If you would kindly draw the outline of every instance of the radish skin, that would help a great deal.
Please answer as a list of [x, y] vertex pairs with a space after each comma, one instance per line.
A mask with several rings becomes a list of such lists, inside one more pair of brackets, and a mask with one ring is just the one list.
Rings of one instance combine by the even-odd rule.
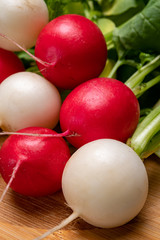
[[95, 77], [98, 77], [102, 71], [105, 65], [107, 56], [107, 48], [105, 40], [103, 35], [99, 28], [93, 22], [86, 18], [82, 16], [74, 14], [66, 14], [58, 17], [49, 22], [42, 30], [38, 37], [35, 48], [35, 56], [44, 61], [53, 64], [45, 68], [43, 64], [36, 62], [43, 76], [50, 81], [57, 87], [61, 89], [72, 89], [81, 83]]
[[[70, 151], [65, 141], [62, 137], [47, 137], [42, 135], [46, 135], [53, 136], [57, 134], [56, 132], [50, 129], [45, 128], [33, 127], [29, 128], [21, 129], [17, 133], [22, 133], [41, 134], [42, 136], [38, 136], [13, 135], [8, 137], [3, 144], [0, 153], [0, 171], [3, 178], [8, 184], [6, 188], [11, 187], [15, 191], [19, 193], [24, 195], [37, 197], [51, 194], [61, 189], [61, 182], [62, 174], [64, 167], [70, 156]], [[1, 201], [6, 193], [6, 189], [1, 197]]]
[[15, 73], [20, 72], [25, 70], [23, 64], [19, 58], [13, 52], [5, 50], [0, 48], [0, 83], [6, 78]]
[[43, 235], [34, 240], [40, 240], [69, 223], [76, 218], [79, 217], [91, 224], [97, 227], [106, 228], [113, 228], [125, 224], [137, 216], [143, 207], [146, 201], [148, 193], [148, 176], [144, 164], [138, 155], [130, 147], [123, 143], [112, 139], [99, 139], [84, 145], [75, 152], [68, 161], [64, 169], [62, 177], [62, 190], [67, 203], [73, 211], [70, 217], [64, 220], [61, 224], [50, 230]]
[[[47, 24], [49, 20], [49, 16], [47, 7], [44, 0], [33, 0], [35, 1], [29, 0], [1, 0], [0, 3], [1, 14], [0, 15], [0, 33], [1, 33], [7, 36], [12, 39], [25, 48], [30, 48], [34, 46], [36, 42], [38, 36], [43, 27]], [[15, 44], [10, 41], [7, 40], [0, 37], [0, 47], [11, 51], [20, 51], [20, 47], [19, 49]]]
[[34, 126], [44, 127], [53, 129], [57, 125], [59, 118], [59, 114], [61, 106], [61, 98], [59, 93], [56, 87], [48, 81], [39, 75], [34, 73], [28, 72], [19, 72], [21, 73], [16, 73], [10, 76], [1, 83], [0, 88], [0, 125], [3, 130], [8, 131], [16, 131], [23, 128]]
[[78, 134], [80, 136], [68, 138], [68, 140], [74, 147], [78, 148], [86, 143], [97, 139], [104, 138], [110, 138], [118, 140], [124, 142], [132, 135], [136, 128], [139, 120], [140, 110], [138, 101], [136, 97], [130, 89], [123, 83], [115, 79], [105, 78], [96, 78], [83, 83], [77, 87], [67, 96], [62, 105], [60, 112], [60, 124], [62, 131], [69, 130]]

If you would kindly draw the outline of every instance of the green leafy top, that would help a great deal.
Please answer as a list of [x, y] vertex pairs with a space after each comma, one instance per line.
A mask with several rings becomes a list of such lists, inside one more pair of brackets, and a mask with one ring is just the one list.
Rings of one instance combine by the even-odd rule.
[[115, 29], [113, 33], [113, 40], [115, 44], [119, 57], [122, 57], [126, 51], [127, 50], [133, 49], [143, 51], [154, 51], [160, 53], [160, 46], [159, 42], [160, 36], [160, 1], [154, 0], [150, 0], [144, 9], [139, 13], [125, 23], [121, 26]]

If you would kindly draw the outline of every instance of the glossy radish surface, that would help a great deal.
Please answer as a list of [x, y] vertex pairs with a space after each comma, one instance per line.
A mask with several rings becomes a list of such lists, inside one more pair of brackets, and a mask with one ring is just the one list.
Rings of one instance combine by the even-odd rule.
[[82, 16], [74, 14], [69, 14], [58, 17], [50, 22], [44, 27], [39, 36], [36, 43], [35, 50], [35, 56], [53, 65], [45, 67], [43, 65], [37, 62], [39, 68], [42, 74], [50, 81], [59, 88], [66, 89], [71, 89], [75, 87], [81, 83], [92, 78], [99, 76], [105, 66], [107, 54], [107, 50], [105, 40], [100, 30], [93, 22], [86, 18]]
[[148, 191], [148, 177], [143, 162], [133, 150], [124, 143], [110, 139], [102, 139], [88, 143], [76, 151], [71, 157], [64, 170], [62, 180], [62, 187], [65, 198], [68, 204], [73, 210], [75, 212], [79, 213], [79, 216], [89, 223], [97, 227], [110, 228], [120, 226], [126, 223], [136, 216], [142, 208], [146, 200]]
[[21, 73], [16, 73], [10, 76], [1, 83], [0, 88], [0, 126], [3, 130], [8, 131], [16, 131], [23, 128], [34, 126], [53, 128], [57, 125], [59, 119], [59, 115], [61, 104], [61, 98], [59, 93], [56, 87], [48, 81], [41, 76], [35, 73], [29, 72], [19, 72]]
[[100, 140], [93, 141], [79, 148], [71, 157], [68, 161], [64, 169], [62, 177], [62, 188], [67, 204], [74, 211], [68, 218], [64, 219], [61, 223], [39, 237], [38, 237], [33, 240], [38, 240], [43, 239], [52, 233], [64, 227], [76, 218], [79, 217], [96, 227], [109, 228], [117, 227], [127, 223], [139, 214], [146, 201], [148, 193], [148, 176], [144, 164], [138, 155], [130, 147], [123, 143], [112, 139], [98, 139]]
[[[25, 48], [30, 48], [34, 46], [36, 42], [38, 35], [42, 29], [48, 22], [48, 10], [44, 0], [13, 0], [15, 1], [9, 0], [1, 0], [0, 3], [1, 14], [0, 15], [0, 33], [5, 35], [13, 40]], [[20, 48], [10, 41], [7, 40], [2, 37], [0, 37], [0, 48], [3, 48], [7, 50], [14, 51], [20, 51]]]
[[[2, 147], [0, 151], [0, 171], [4, 180], [8, 183], [12, 175], [15, 168], [18, 168], [14, 174], [13, 180], [10, 187], [15, 191], [21, 194], [31, 196], [42, 196], [47, 195], [53, 193], [61, 188], [61, 180], [62, 174], [64, 167], [70, 156], [70, 152], [68, 147], [64, 139], [60, 137], [44, 137], [13, 135], [7, 138]], [[19, 133], [44, 134], [49, 134], [54, 135], [56, 132], [50, 129], [42, 128], [33, 127], [20, 130]]]
[[11, 75], [17, 72], [19, 72], [24, 71], [24, 67], [22, 62], [21, 61], [13, 52], [5, 50], [0, 48], [0, 83], [6, 78]]
[[132, 135], [134, 131], [137, 126], [139, 119], [139, 105], [138, 101], [132, 91], [120, 81], [114, 79], [104, 78], [96, 78], [81, 84], [77, 87], [67, 96], [62, 105], [60, 113], [60, 123], [62, 131], [69, 130], [78, 134], [80, 136], [73, 137], [69, 137], [68, 140], [71, 144], [77, 148], [88, 142], [98, 139], [103, 138], [110, 138], [118, 140], [124, 142]]

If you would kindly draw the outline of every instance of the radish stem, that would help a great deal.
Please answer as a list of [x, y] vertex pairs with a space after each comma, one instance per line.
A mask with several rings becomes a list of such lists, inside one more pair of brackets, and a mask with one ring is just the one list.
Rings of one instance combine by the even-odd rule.
[[129, 60], [123, 59], [119, 59], [114, 66], [111, 71], [109, 75], [108, 76], [109, 78], [113, 78], [113, 77], [116, 73], [116, 72], [120, 66], [125, 65], [125, 64], [133, 67], [137, 68], [137, 63], [134, 62], [134, 61], [127, 59]]
[[157, 152], [159, 152], [160, 150], [160, 132], [158, 133], [152, 138], [150, 142], [147, 146], [147, 147], [146, 151], [143, 152], [141, 156], [142, 156], [142, 159], [147, 158], [152, 154], [155, 153], [157, 156]]
[[160, 55], [159, 55], [147, 64], [145, 65], [140, 69], [135, 72], [125, 83], [131, 90], [143, 81], [146, 76], [155, 69], [159, 66], [160, 66]]
[[119, 59], [114, 66], [108, 76], [108, 78], [112, 78], [116, 72], [119, 67], [124, 64], [124, 60]]
[[145, 83], [140, 84], [142, 85], [137, 86], [134, 88], [132, 90], [138, 99], [145, 91], [146, 91], [155, 85], [160, 82], [160, 76], [158, 76], [149, 81]]
[[143, 120], [139, 125], [130, 140], [130, 144], [129, 144], [140, 157], [142, 157], [144, 152], [146, 151], [147, 146], [151, 140], [160, 130], [160, 106], [158, 106], [150, 112]]

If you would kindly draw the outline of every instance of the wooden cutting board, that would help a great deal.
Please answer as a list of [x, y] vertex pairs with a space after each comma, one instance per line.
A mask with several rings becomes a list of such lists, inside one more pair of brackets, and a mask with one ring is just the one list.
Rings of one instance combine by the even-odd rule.
[[[52, 196], [37, 198], [25, 197], [18, 194], [9, 189], [2, 203], [0, 203], [0, 240], [31, 240], [35, 238], [62, 221], [65, 218], [71, 214], [71, 211], [66, 204], [61, 191]], [[48, 237], [45, 239], [52, 240], [160, 240], [160, 159], [154, 155], [145, 161], [145, 165], [148, 173], [149, 181], [149, 194], [145, 206], [138, 216], [130, 222], [124, 226], [112, 229], [102, 229], [94, 227], [86, 223], [82, 219], [77, 219], [63, 229]], [[0, 194], [1, 194], [6, 185], [0, 176]]]

